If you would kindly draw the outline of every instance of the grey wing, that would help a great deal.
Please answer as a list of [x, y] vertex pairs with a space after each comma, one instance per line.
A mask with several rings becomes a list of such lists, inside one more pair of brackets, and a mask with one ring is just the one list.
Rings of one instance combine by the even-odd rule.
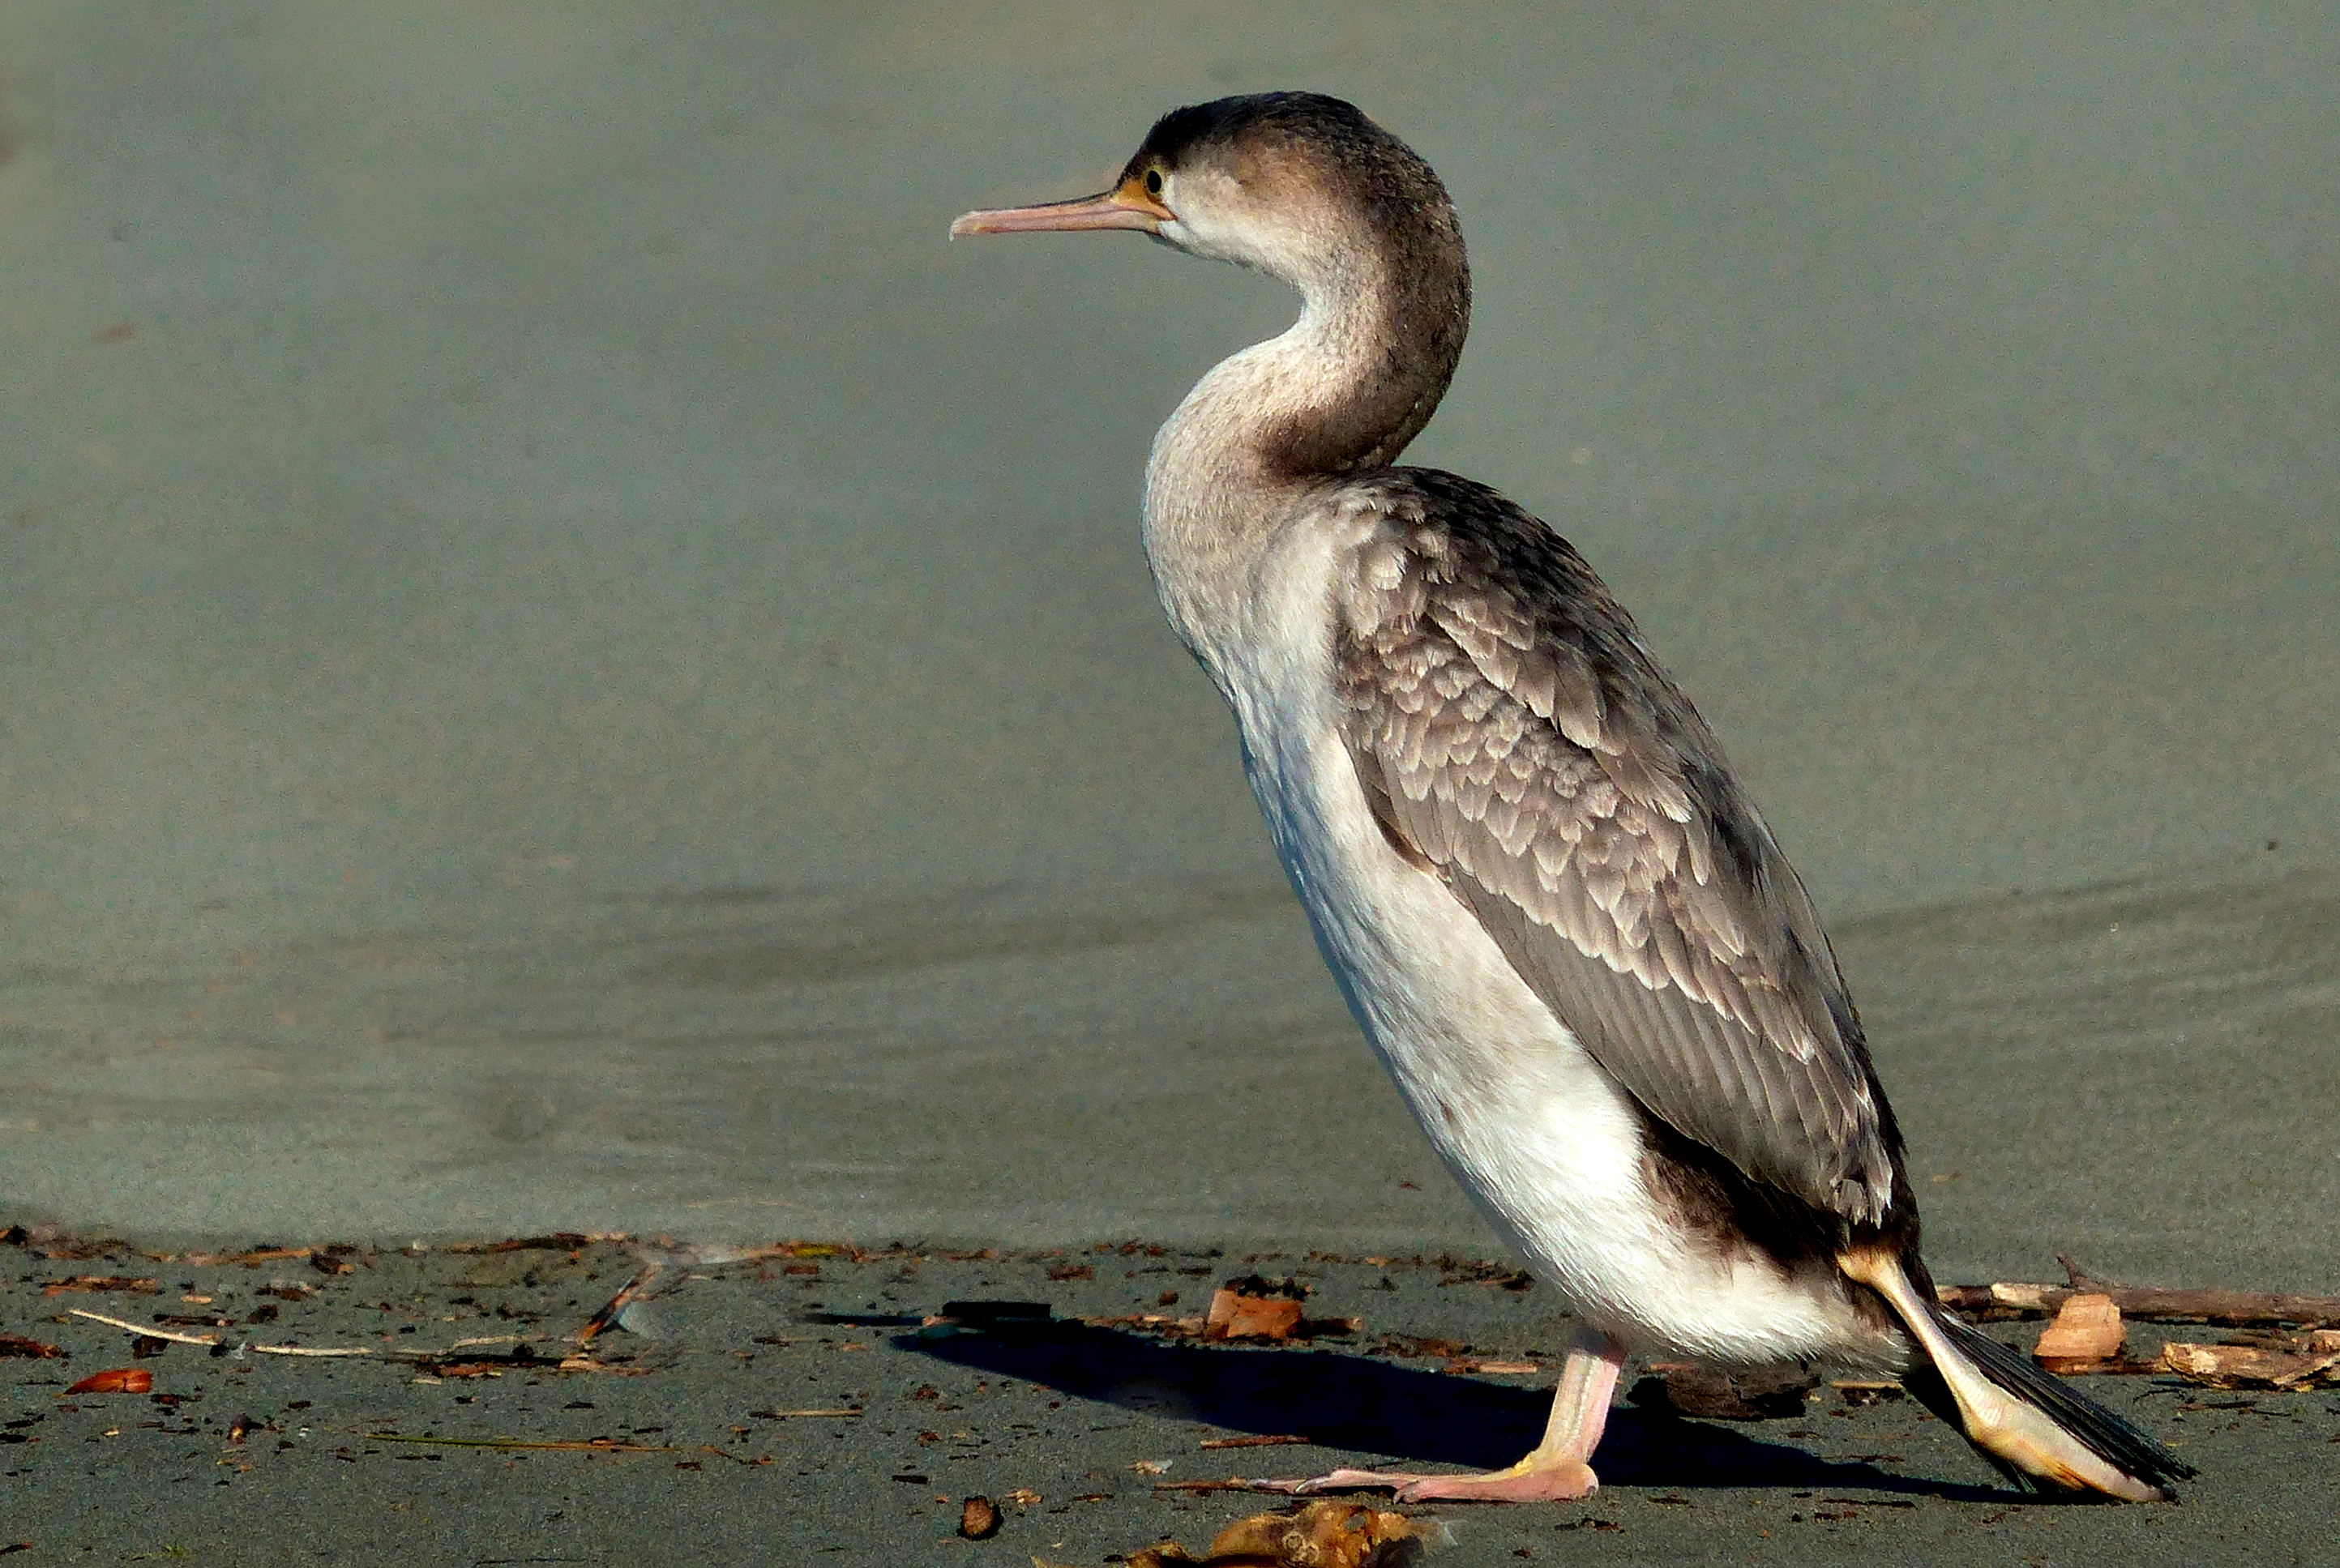
[[1759, 815], [1730, 778], [1711, 733], [1641, 647], [1629, 618], [1565, 542], [1497, 496], [1448, 477], [1407, 471], [1416, 484], [1440, 479], [1456, 494], [1429, 493], [1429, 523], [1395, 518], [1362, 546], [1342, 610], [1338, 661], [1348, 745], [1370, 801], [1394, 844], [1443, 876], [1529, 984], [1609, 1073], [1652, 1113], [1756, 1178], [1852, 1223], [1880, 1224], [1892, 1206], [1899, 1146], [1839, 973], [1806, 894]]

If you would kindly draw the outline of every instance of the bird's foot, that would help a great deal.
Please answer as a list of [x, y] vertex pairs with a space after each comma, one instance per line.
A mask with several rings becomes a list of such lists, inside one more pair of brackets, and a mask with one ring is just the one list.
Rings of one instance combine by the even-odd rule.
[[1498, 1472], [1478, 1474], [1388, 1473], [1344, 1468], [1308, 1479], [1254, 1481], [1252, 1486], [1300, 1496], [1382, 1487], [1393, 1489], [1396, 1503], [1443, 1501], [1526, 1502], [1572, 1501], [1591, 1496], [1598, 1489], [1598, 1478], [1588, 1464], [1573, 1460], [1536, 1464], [1525, 1461]]

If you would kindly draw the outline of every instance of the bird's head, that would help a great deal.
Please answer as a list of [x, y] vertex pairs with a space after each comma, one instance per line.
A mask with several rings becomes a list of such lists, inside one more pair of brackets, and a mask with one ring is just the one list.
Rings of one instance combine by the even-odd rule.
[[1329, 270], [1350, 265], [1358, 245], [1393, 240], [1426, 221], [1452, 237], [1454, 221], [1443, 187], [1420, 158], [1348, 103], [1319, 94], [1287, 92], [1222, 99], [1174, 111], [1158, 121], [1110, 190], [1059, 203], [973, 212], [954, 222], [951, 235], [1115, 229], [1135, 230], [1192, 253], [1257, 269], [1306, 288]]

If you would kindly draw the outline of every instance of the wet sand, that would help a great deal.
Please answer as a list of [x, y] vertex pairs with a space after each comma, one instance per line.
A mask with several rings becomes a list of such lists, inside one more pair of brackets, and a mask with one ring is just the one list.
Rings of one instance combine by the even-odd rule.
[[[1492, 1248], [1494, 1239], [1445, 1178], [1342, 1008], [1288, 892], [1278, 884], [1190, 883], [1069, 893], [999, 888], [903, 905], [749, 892], [546, 912], [521, 933], [416, 930], [146, 968], [94, 967], [19, 978], [5, 1063], [15, 1215], [158, 1238], [421, 1238], [608, 1228], [733, 1243], [790, 1235], [1049, 1247], [1133, 1234], [1183, 1245], [1359, 1251]], [[2340, 875], [2283, 867], [2280, 855], [2136, 883], [1844, 922], [1836, 939], [1911, 1149], [1936, 1267], [1944, 1277], [2035, 1277], [2065, 1251], [2117, 1279], [2340, 1291], [2340, 1147], [2320, 1108], [2340, 1102]]]
[[[1453, 184], [1474, 256], [1478, 328], [1455, 390], [1413, 456], [1500, 484], [1581, 546], [1720, 730], [1827, 915], [1910, 1143], [1941, 1278], [2053, 1277], [2055, 1253], [2129, 1280], [2340, 1291], [2340, 439], [2328, 185], [2340, 16], [2329, 4], [2236, 7], [2145, 29], [2121, 6], [1938, 17], [1905, 7], [1490, 7], [1468, 16], [1300, 5], [1213, 12], [712, 6], [682, 18], [559, 5], [0, 8], [0, 1226], [49, 1221], [167, 1251], [257, 1239], [396, 1244], [567, 1230], [1056, 1250], [1137, 1236], [1178, 1253], [1480, 1256], [1493, 1243], [1439, 1171], [1339, 1009], [1241, 786], [1225, 714], [1162, 627], [1134, 538], [1136, 477], [1152, 429], [1205, 366], [1289, 318], [1279, 290], [1131, 242], [943, 244], [956, 211], [1093, 188], [1165, 106], [1295, 84], [1349, 94], [1421, 147]], [[651, 1455], [364, 1453], [366, 1423], [480, 1414], [382, 1368], [227, 1367], [162, 1356], [217, 1425], [246, 1397], [296, 1445], [243, 1473], [187, 1433], [56, 1408], [41, 1365], [2, 1363], [43, 1456], [0, 1502], [37, 1492], [40, 1551], [149, 1552], [147, 1519], [364, 1562], [537, 1554], [722, 1560], [819, 1535], [847, 1562], [933, 1554], [945, 1509], [886, 1479], [916, 1437], [787, 1439], [815, 1473]], [[1952, 1491], [1783, 1483], [1737, 1439], [1699, 1437], [1700, 1465], [1628, 1458], [1594, 1527], [1477, 1514], [1531, 1549], [1658, 1561], [1697, 1548], [1824, 1561], [1883, 1532], [1916, 1560], [2007, 1556], [2190, 1562], [2329, 1539], [2329, 1413], [2310, 1397], [2231, 1416], [2181, 1511], [2002, 1511], [1955, 1446], [1889, 1411], [1819, 1418]], [[755, 1346], [799, 1310], [792, 1279], [727, 1276], [686, 1294], [674, 1365], [590, 1420], [549, 1376], [505, 1418], [550, 1435], [749, 1425], [734, 1376], [825, 1377], [819, 1356], [869, 1356], [868, 1399], [982, 1375], [876, 1333], [867, 1352]], [[1239, 1506], [1155, 1500], [1120, 1467], [1200, 1430], [1120, 1413], [1109, 1370], [1153, 1353], [1107, 1341], [1015, 1464], [980, 1472], [1051, 1500], [981, 1553], [1095, 1558]], [[374, 1308], [327, 1280], [315, 1332], [443, 1324], [470, 1277], [441, 1253], [367, 1256]], [[1418, 1452], [1466, 1460], [1535, 1402], [1433, 1378]], [[1396, 1275], [1409, 1331], [1538, 1344], [1532, 1295], [1484, 1320], [1459, 1292]], [[9, 1322], [104, 1365], [104, 1335], [54, 1323], [28, 1261]], [[1127, 1308], [1106, 1267], [1078, 1303], [1023, 1257], [994, 1282], [1089, 1315]], [[925, 1307], [954, 1264], [913, 1290], [853, 1266], [858, 1299]], [[1800, 1507], [1797, 1489], [1872, 1497], [1839, 1521]], [[332, 1442], [292, 1435], [292, 1399], [332, 1411]]]
[[[129, 1249], [53, 1258], [39, 1241], [13, 1251], [0, 1330], [60, 1345], [70, 1358], [0, 1362], [13, 1413], [0, 1442], [10, 1514], [0, 1544], [29, 1541], [33, 1562], [187, 1555], [197, 1561], [446, 1564], [529, 1562], [1098, 1563], [1170, 1536], [1197, 1551], [1226, 1522], [1284, 1504], [1260, 1494], [1181, 1490], [1201, 1480], [1314, 1473], [1341, 1463], [1496, 1466], [1534, 1445], [1548, 1405], [1548, 1376], [1500, 1370], [1558, 1354], [1556, 1320], [1501, 1262], [1466, 1258], [1238, 1257], [1136, 1243], [973, 1258], [904, 1247], [854, 1256], [816, 1246], [755, 1264], [678, 1267], [629, 1322], [593, 1341], [590, 1370], [559, 1371], [575, 1331], [636, 1267], [630, 1250], [610, 1244], [415, 1253], [357, 1250], [241, 1264], [158, 1260]], [[1719, 1553], [1750, 1563], [2046, 1561], [2141, 1564], [2320, 1560], [2340, 1496], [2333, 1394], [2224, 1394], [2138, 1376], [2083, 1379], [2088, 1394], [2130, 1414], [2204, 1473], [2178, 1506], [2066, 1507], [2007, 1494], [1958, 1439], [1904, 1398], [1863, 1405], [1824, 1383], [1793, 1413], [1757, 1422], [1685, 1420], [1642, 1386], [1612, 1416], [1598, 1496], [1564, 1506], [1413, 1508], [1453, 1533], [1444, 1561], [1671, 1562]], [[1200, 1313], [1218, 1282], [1259, 1272], [1302, 1285], [1313, 1317], [1356, 1319], [1357, 1329], [1279, 1346], [1207, 1343], [1129, 1320]], [[176, 1345], [134, 1361], [119, 1330], [55, 1314], [70, 1306], [243, 1344], [374, 1347], [373, 1358], [331, 1361]], [[950, 1302], [1045, 1303], [1048, 1325], [922, 1328]], [[115, 1273], [154, 1281], [159, 1295], [39, 1293], [47, 1283]], [[105, 1366], [147, 1370], [146, 1395], [68, 1395], [70, 1384]], [[999, 1533], [982, 1542], [957, 1538], [962, 1501], [979, 1494], [1001, 1506]], [[1264, 1435], [1309, 1441], [1231, 1450], [1201, 1445]], [[2165, 1331], [2134, 1326], [2131, 1355], [2154, 1356]]]

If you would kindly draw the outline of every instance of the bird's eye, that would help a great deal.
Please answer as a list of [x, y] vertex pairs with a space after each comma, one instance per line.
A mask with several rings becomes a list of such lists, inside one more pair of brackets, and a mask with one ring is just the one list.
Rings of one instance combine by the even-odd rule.
[[1145, 193], [1150, 197], [1158, 198], [1162, 193], [1164, 182], [1161, 171], [1157, 168], [1149, 168], [1144, 175], [1143, 183]]

